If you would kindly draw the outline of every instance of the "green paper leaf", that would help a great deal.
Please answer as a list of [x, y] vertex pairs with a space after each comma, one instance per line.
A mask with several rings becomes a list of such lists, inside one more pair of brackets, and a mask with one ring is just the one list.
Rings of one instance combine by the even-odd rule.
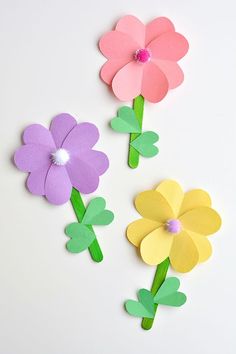
[[98, 197], [91, 200], [86, 209], [86, 211], [83, 218], [81, 223], [87, 225], [106, 225], [110, 224], [113, 220], [114, 218], [114, 214], [109, 210], [105, 210], [106, 203], [104, 198], [100, 197]]
[[131, 315], [138, 317], [141, 317], [154, 318], [155, 311], [154, 306], [153, 296], [151, 292], [146, 289], [140, 289], [138, 293], [138, 297], [139, 301], [129, 300], [126, 301], [125, 304], [126, 311]]
[[159, 140], [159, 136], [155, 132], [149, 131], [147, 131], [138, 136], [136, 139], [131, 142], [130, 143], [131, 146], [139, 152], [142, 156], [147, 157], [152, 157], [158, 154], [159, 151], [158, 148], [153, 144]]
[[180, 286], [180, 282], [178, 278], [174, 277], [168, 277], [163, 283], [158, 291], [154, 297], [154, 303], [159, 304], [173, 306], [179, 306], [183, 305], [186, 301], [186, 299], [187, 299], [185, 294], [177, 291], [178, 290]]
[[168, 296], [161, 298], [158, 300], [158, 304], [172, 306], [177, 307], [181, 306], [186, 302], [187, 298], [185, 294], [181, 292], [176, 292]]
[[66, 243], [66, 247], [69, 252], [74, 253], [79, 253], [87, 249], [95, 239], [95, 234], [91, 231], [86, 226], [76, 222], [68, 225], [65, 230], [66, 235], [72, 239]]
[[146, 309], [140, 302], [132, 300], [127, 300], [125, 303], [125, 308], [127, 312], [131, 315], [136, 317], [140, 317], [153, 318], [154, 316], [147, 310]]
[[141, 133], [141, 128], [137, 119], [135, 115], [135, 113], [133, 109], [127, 106], [122, 106], [118, 111], [118, 113], [117, 117], [116, 117], [111, 120], [111, 125], [112, 129], [118, 132], [123, 133]]
[[176, 277], [167, 277], [159, 289], [157, 293], [154, 298], [154, 301], [158, 301], [160, 298], [168, 296], [171, 294], [172, 294], [178, 290], [180, 286], [180, 282], [178, 278]]

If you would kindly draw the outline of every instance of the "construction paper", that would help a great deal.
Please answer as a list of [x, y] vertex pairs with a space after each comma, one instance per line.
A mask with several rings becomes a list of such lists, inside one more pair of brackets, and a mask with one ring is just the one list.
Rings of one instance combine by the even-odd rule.
[[188, 211], [179, 218], [184, 228], [194, 232], [206, 235], [209, 235], [214, 233], [220, 228], [221, 224], [221, 219], [219, 215], [216, 211], [209, 207], [202, 206]]
[[186, 301], [186, 295], [182, 293], [177, 291], [178, 290], [180, 286], [180, 282], [178, 278], [174, 277], [170, 277], [166, 279], [165, 280], [163, 284], [162, 284], [157, 293], [154, 297], [154, 303], [159, 304], [173, 306], [179, 306], [183, 305]]
[[111, 125], [112, 129], [118, 132], [123, 133], [141, 133], [141, 128], [137, 119], [134, 110], [131, 108], [126, 106], [122, 106], [118, 111], [118, 113], [117, 117], [113, 118], [111, 122]]
[[105, 210], [106, 203], [103, 197], [98, 197], [91, 200], [86, 209], [86, 211], [82, 220], [82, 224], [91, 225], [106, 225], [110, 224], [113, 220], [114, 219], [114, 215], [111, 211], [107, 210]]
[[[163, 17], [155, 19], [145, 26], [140, 20], [133, 16], [129, 15], [120, 19], [117, 24], [114, 31], [106, 33], [101, 39], [99, 43], [100, 50], [107, 59], [109, 64], [103, 66], [101, 72], [101, 78], [112, 88], [113, 92], [118, 99], [122, 101], [129, 101], [140, 95], [141, 95], [147, 100], [154, 103], [161, 101], [166, 95], [169, 89], [175, 88], [182, 83], [184, 76], [182, 71], [176, 62], [188, 52], [188, 42], [182, 35], [176, 32], [171, 21]], [[150, 54], [145, 60], [139, 62], [139, 57], [136, 55], [139, 50], [145, 50]]]
[[[170, 180], [165, 180], [158, 185], [155, 190], [146, 191], [139, 194], [135, 200], [135, 205], [137, 210], [143, 218], [131, 223], [127, 229], [127, 237], [132, 244], [139, 248], [139, 253], [143, 261], [150, 265], [157, 265], [161, 263], [169, 257], [171, 265], [177, 272], [190, 272], [198, 263], [206, 261], [212, 255], [212, 248], [210, 243], [206, 236], [218, 231], [221, 225], [221, 219], [218, 213], [210, 207], [211, 203], [209, 195], [203, 190], [197, 189], [184, 193], [181, 187], [176, 181]], [[169, 221], [171, 221], [179, 224], [179, 228], [176, 232], [168, 229]]]
[[[97, 127], [93, 124], [89, 123], [83, 123], [77, 124], [76, 120], [70, 115], [66, 113], [61, 113], [52, 120], [49, 130], [38, 124], [34, 124], [27, 127], [24, 132], [23, 139], [24, 144], [15, 152], [14, 159], [16, 166], [21, 170], [30, 173], [27, 183], [28, 190], [36, 195], [46, 196], [47, 200], [52, 204], [59, 205], [66, 203], [70, 198], [72, 189], [74, 187], [81, 192], [86, 194], [94, 192], [97, 188], [99, 184], [99, 177], [108, 169], [109, 163], [107, 156], [103, 152], [97, 151], [92, 149], [98, 140], [99, 134]], [[68, 156], [66, 160], [60, 159], [64, 156]], [[56, 156], [61, 157], [57, 160]]]
[[162, 226], [148, 234], [141, 242], [140, 247], [140, 252], [141, 256], [144, 261], [145, 262], [150, 265], [155, 265], [159, 264], [167, 258], [170, 253], [173, 242], [173, 235], [172, 235]]
[[145, 289], [140, 289], [138, 293], [138, 297], [139, 301], [129, 300], [126, 301], [125, 306], [127, 312], [131, 315], [138, 317], [142, 317], [153, 318], [155, 312], [154, 307], [153, 296], [150, 291], [149, 291]]
[[152, 157], [156, 155], [159, 151], [158, 148], [153, 144], [159, 140], [159, 136], [155, 133], [150, 131], [143, 133], [130, 143], [130, 145], [138, 151], [142, 156], [147, 157]]
[[145, 236], [161, 226], [161, 223], [147, 219], [143, 218], [144, 219], [139, 219], [130, 224], [129, 225], [127, 229], [127, 236], [128, 240], [132, 243], [137, 247], [138, 247]]
[[[79, 223], [81, 222], [86, 211], [86, 208], [82, 199], [81, 195], [78, 190], [77, 191], [74, 187], [72, 190], [71, 199], [71, 203]], [[95, 262], [101, 262], [103, 259], [103, 254], [97, 239], [96, 236], [93, 242], [92, 242], [88, 248], [90, 254], [92, 258]], [[95, 234], [92, 226], [88, 224], [87, 228]]]
[[88, 227], [79, 223], [75, 222], [68, 225], [65, 230], [66, 235], [72, 239], [68, 241], [66, 245], [67, 250], [72, 253], [79, 253], [87, 249], [95, 239], [95, 234], [91, 231], [88, 228]]
[[[133, 102], [133, 107], [135, 114], [136, 118], [138, 121], [141, 128], [142, 129], [143, 116], [144, 108], [144, 100], [143, 96], [139, 96], [135, 98]], [[138, 166], [139, 160], [139, 152], [130, 145], [129, 146], [129, 150], [128, 163], [131, 168], [135, 168]], [[139, 135], [139, 133], [131, 133], [130, 138], [130, 143], [136, 139]]]

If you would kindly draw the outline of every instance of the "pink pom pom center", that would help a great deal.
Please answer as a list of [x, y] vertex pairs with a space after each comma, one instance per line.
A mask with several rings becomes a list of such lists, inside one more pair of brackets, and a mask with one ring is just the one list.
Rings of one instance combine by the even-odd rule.
[[182, 226], [180, 221], [177, 219], [171, 219], [166, 222], [166, 228], [169, 233], [176, 234], [180, 233], [181, 229], [182, 231]]
[[144, 48], [140, 48], [142, 49], [139, 49], [135, 52], [134, 57], [136, 61], [141, 63], [145, 63], [149, 61], [151, 57], [151, 54], [149, 50]]

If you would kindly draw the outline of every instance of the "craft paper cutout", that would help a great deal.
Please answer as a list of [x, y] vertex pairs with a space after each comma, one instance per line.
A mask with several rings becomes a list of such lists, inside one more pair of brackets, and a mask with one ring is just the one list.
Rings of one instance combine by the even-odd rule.
[[[127, 239], [136, 247], [138, 247], [142, 260], [149, 265], [156, 265], [157, 268], [151, 291], [154, 297], [154, 303], [173, 306], [181, 306], [186, 300], [186, 296], [182, 293], [178, 292], [179, 282], [176, 278], [170, 278], [165, 281], [167, 272], [170, 264], [175, 271], [183, 273], [191, 271], [196, 265], [207, 260], [210, 256], [212, 252], [212, 248], [207, 236], [216, 232], [220, 229], [221, 223], [221, 219], [219, 215], [211, 206], [211, 200], [209, 194], [202, 190], [198, 189], [184, 193], [181, 187], [176, 181], [170, 180], [166, 180], [158, 185], [156, 189], [142, 192], [135, 198], [135, 205], [142, 218], [135, 221], [130, 224], [127, 229]], [[149, 330], [152, 326], [153, 320], [145, 316], [142, 322], [142, 327]]]
[[135, 113], [133, 109], [127, 106], [122, 106], [124, 107], [119, 108], [118, 112], [117, 117], [113, 118], [111, 122], [111, 127], [116, 131], [122, 133], [141, 133], [141, 128], [136, 118]]
[[114, 214], [110, 211], [105, 209], [106, 204], [105, 199], [104, 199], [100, 197], [99, 198], [95, 198], [91, 200], [87, 208], [84, 216], [81, 223], [83, 224], [90, 225], [106, 225], [110, 224], [113, 220], [114, 218]]
[[[183, 81], [184, 75], [180, 67], [177, 62], [184, 57], [188, 50], [189, 46], [186, 38], [182, 35], [176, 32], [173, 24], [170, 20], [164, 17], [156, 18], [145, 26], [139, 19], [131, 15], [128, 15], [121, 18], [116, 25], [115, 29], [103, 35], [99, 42], [99, 48], [103, 55], [107, 58], [107, 62], [102, 66], [100, 74], [102, 80], [110, 87], [117, 98], [122, 101], [129, 101], [133, 100], [133, 106], [136, 118], [140, 128], [142, 130], [144, 99], [150, 102], [155, 103], [159, 102], [165, 97], [169, 90], [178, 87]], [[130, 143], [129, 147], [129, 156], [128, 163], [131, 168], [137, 168], [139, 161], [139, 152]], [[124, 129], [124, 122], [122, 125], [120, 120], [112, 120], [112, 127], [116, 130]], [[137, 132], [131, 132], [130, 142], [137, 138]]]
[[72, 253], [79, 253], [87, 249], [95, 239], [95, 234], [91, 231], [84, 225], [74, 222], [76, 223], [72, 223], [67, 226], [65, 232], [67, 236], [71, 238], [67, 243], [66, 246], [67, 250]]
[[154, 132], [150, 131], [147, 131], [138, 136], [135, 140], [129, 144], [143, 156], [146, 157], [152, 157], [158, 154], [159, 151], [158, 148], [153, 144], [159, 140], [159, 136]]
[[[45, 196], [50, 203], [57, 205], [63, 204], [70, 200], [75, 211], [78, 221], [81, 222], [86, 212], [80, 193], [88, 194], [94, 192], [97, 188], [99, 184], [99, 177], [106, 172], [109, 166], [109, 162], [107, 156], [102, 152], [93, 149], [99, 138], [99, 132], [96, 126], [90, 123], [83, 123], [77, 124], [75, 118], [65, 112], [56, 116], [52, 121], [49, 129], [39, 124], [34, 124], [27, 127], [23, 134], [23, 145], [15, 152], [14, 159], [16, 166], [22, 171], [29, 173], [26, 185], [29, 191], [34, 195]], [[67, 244], [67, 249], [71, 252], [80, 249], [80, 251], [89, 247], [89, 251], [93, 260], [99, 262], [104, 258], [92, 227], [88, 227], [77, 224], [77, 231], [80, 236], [80, 244], [78, 247], [78, 239], [75, 243], [75, 233], [71, 231], [74, 227], [66, 229], [68, 236], [72, 238]], [[113, 214], [109, 211], [104, 211], [106, 216], [100, 214], [100, 224], [107, 225], [113, 220]], [[104, 199], [100, 197], [100, 202], [105, 203]], [[95, 204], [93, 214], [96, 214], [96, 205]], [[101, 213], [98, 209], [97, 214]]]
[[185, 294], [177, 291], [180, 285], [179, 279], [175, 277], [171, 277], [166, 279], [161, 286], [155, 295], [151, 294], [153, 293], [146, 289], [140, 289], [138, 292], [138, 297], [139, 301], [129, 300], [125, 301], [125, 308], [128, 313], [133, 316], [140, 317], [144, 317], [149, 319], [153, 319], [155, 317], [155, 313], [157, 308], [158, 307], [154, 305], [164, 305], [176, 307], [180, 307], [186, 302], [187, 298]]

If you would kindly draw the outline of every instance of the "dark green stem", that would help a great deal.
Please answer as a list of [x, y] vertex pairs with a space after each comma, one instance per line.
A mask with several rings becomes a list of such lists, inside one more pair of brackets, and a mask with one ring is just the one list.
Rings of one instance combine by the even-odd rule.
[[[135, 112], [136, 117], [139, 123], [141, 130], [142, 128], [143, 115], [144, 107], [144, 97], [140, 95], [135, 98], [133, 102], [133, 108]], [[129, 150], [128, 163], [131, 168], [135, 168], [138, 166], [139, 160], [139, 152], [130, 145], [129, 146]], [[131, 142], [137, 138], [141, 133], [131, 133], [130, 136], [130, 142]]]
[[[163, 283], [166, 277], [170, 262], [168, 257], [163, 262], [158, 265], [156, 270], [152, 286], [151, 291], [153, 295], [156, 295], [157, 292], [160, 287]], [[154, 314], [154, 318], [143, 318], [142, 323], [142, 328], [146, 330], [152, 329], [150, 328], [152, 327], [154, 320], [155, 316]], [[155, 304], [155, 315], [157, 310], [158, 304]]]
[[[85, 213], [86, 209], [86, 208], [81, 197], [80, 193], [77, 189], [73, 188], [72, 190], [71, 199], [70, 199], [75, 213], [79, 223], [80, 222], [81, 222]], [[97, 240], [97, 238], [95, 238], [91, 245], [89, 247], [89, 251], [92, 258], [95, 262], [101, 262], [103, 259], [103, 255], [101, 249]], [[90, 225], [87, 227], [95, 234], [92, 226]]]

